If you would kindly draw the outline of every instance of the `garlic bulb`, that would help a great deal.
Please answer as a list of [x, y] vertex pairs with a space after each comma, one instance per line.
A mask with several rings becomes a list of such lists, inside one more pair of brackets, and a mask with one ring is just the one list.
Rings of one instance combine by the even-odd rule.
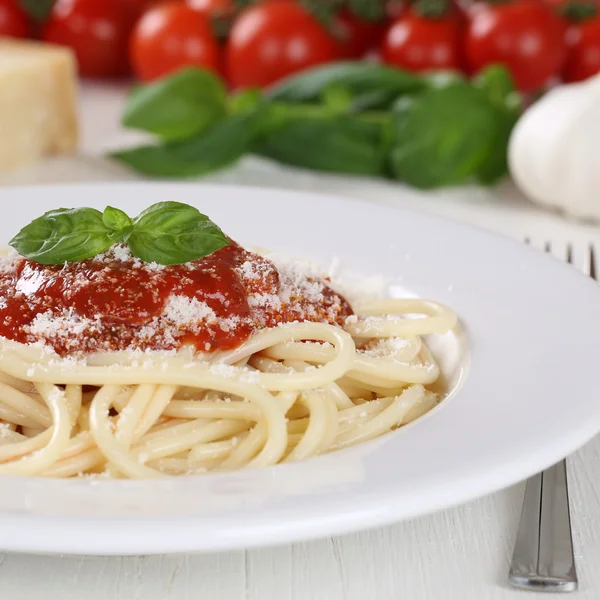
[[517, 186], [533, 201], [546, 206], [557, 208], [572, 216], [600, 220], [600, 75], [581, 83], [560, 86], [551, 91], [528, 109], [518, 122], [512, 133], [508, 150], [509, 169]]

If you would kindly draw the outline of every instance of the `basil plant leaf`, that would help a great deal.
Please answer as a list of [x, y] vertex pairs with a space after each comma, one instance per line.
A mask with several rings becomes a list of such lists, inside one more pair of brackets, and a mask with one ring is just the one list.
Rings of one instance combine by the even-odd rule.
[[306, 117], [291, 117], [269, 134], [256, 150], [258, 154], [284, 164], [320, 171], [369, 176], [384, 176], [386, 172], [386, 155], [383, 139], [383, 127], [377, 123], [371, 123], [349, 115], [338, 115], [327, 119]]
[[180, 264], [204, 257], [230, 244], [228, 239], [218, 226], [192, 206], [176, 202], [162, 202], [151, 206], [134, 219], [134, 230], [128, 241], [132, 254], [145, 262], [153, 262], [164, 265]]
[[227, 92], [219, 78], [209, 71], [196, 68], [188, 68], [178, 71], [173, 75], [150, 84], [135, 88], [129, 96], [122, 119], [122, 124], [126, 127], [147, 131], [168, 140], [188, 138], [200, 133], [224, 118], [227, 113]]
[[198, 177], [228, 167], [252, 150], [257, 139], [262, 135], [267, 112], [261, 107], [248, 113], [237, 113], [217, 123], [200, 135], [188, 139], [169, 142], [159, 145], [138, 147], [115, 152], [112, 157], [141, 173], [154, 177], [185, 178]]
[[100, 211], [89, 208], [79, 208], [69, 209], [61, 208], [47, 212], [23, 228], [9, 243], [19, 254], [33, 261], [47, 265], [86, 260], [104, 252], [113, 244], [108, 231], [103, 222], [103, 216]]
[[463, 184], [474, 180], [482, 167], [494, 151], [506, 152], [505, 146], [496, 150], [494, 146], [498, 141], [495, 109], [481, 92], [466, 83], [458, 82], [443, 88], [433, 88], [414, 98], [395, 104], [389, 156], [391, 171], [395, 177], [415, 187], [424, 189]]
[[486, 96], [491, 104], [496, 108], [511, 113], [517, 118], [522, 110], [522, 97], [516, 89], [514, 82], [510, 73], [503, 65], [492, 65], [483, 70], [473, 81], [474, 87], [481, 90]]
[[109, 231], [109, 238], [115, 242], [126, 243], [133, 231], [133, 223], [129, 216], [122, 210], [109, 206], [107, 206], [103, 213], [102, 219], [105, 226]]
[[427, 87], [427, 81], [424, 77], [393, 67], [362, 62], [339, 62], [305, 70], [298, 74], [292, 74], [264, 91], [266, 99], [291, 104], [319, 104], [326, 89], [332, 84], [345, 88], [355, 104], [363, 110], [372, 109], [386, 109], [393, 100], [401, 96], [418, 92]]

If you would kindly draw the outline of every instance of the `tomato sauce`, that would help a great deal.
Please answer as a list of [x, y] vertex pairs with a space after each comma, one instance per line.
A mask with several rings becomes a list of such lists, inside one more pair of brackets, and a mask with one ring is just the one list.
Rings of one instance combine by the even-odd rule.
[[50, 346], [61, 355], [102, 351], [141, 350], [175, 350], [185, 344], [191, 344], [199, 351], [206, 352], [237, 347], [258, 329], [296, 321], [308, 321], [341, 324], [352, 311], [347, 301], [329, 287], [326, 281], [312, 278], [291, 278], [279, 272], [272, 262], [233, 243], [212, 255], [184, 265], [163, 266], [144, 263], [134, 258], [125, 246], [116, 246], [103, 255], [83, 262], [46, 266], [18, 257], [0, 271], [0, 336], [26, 344], [40, 342]]

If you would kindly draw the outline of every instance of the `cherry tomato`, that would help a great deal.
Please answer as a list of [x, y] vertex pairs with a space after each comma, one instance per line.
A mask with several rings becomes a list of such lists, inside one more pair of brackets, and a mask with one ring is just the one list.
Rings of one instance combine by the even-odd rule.
[[424, 71], [434, 69], [460, 69], [462, 65], [461, 54], [461, 22], [455, 14], [437, 18], [421, 16], [411, 9], [391, 25], [383, 39], [381, 49], [381, 55], [384, 62], [413, 71]]
[[372, 48], [382, 33], [382, 27], [380, 23], [366, 21], [360, 19], [347, 9], [344, 9], [335, 16], [333, 25], [334, 31], [334, 35], [338, 38], [340, 49], [340, 55], [344, 58], [359, 58]]
[[564, 71], [564, 80], [568, 82], [582, 81], [600, 72], [600, 15], [578, 23], [572, 24], [567, 31], [566, 37], [567, 47], [567, 58]]
[[185, 4], [172, 3], [156, 6], [145, 13], [137, 23], [130, 40], [130, 57], [136, 75], [143, 81], [150, 81], [161, 77], [186, 66], [194, 66], [219, 71], [220, 63], [220, 51], [211, 29], [210, 23], [205, 15]]
[[104, 0], [100, 2], [93, 0], [58, 0], [54, 6], [49, 19], [42, 31], [42, 36], [45, 41], [71, 47], [76, 55], [81, 75], [85, 77], [112, 77], [124, 74], [127, 70], [127, 54], [126, 50], [128, 27], [128, 21], [117, 0]]
[[0, 0], [0, 36], [7, 36], [19, 38], [25, 38], [29, 35], [31, 23], [26, 13], [18, 4], [16, 0]]
[[559, 73], [565, 59], [564, 28], [560, 20], [546, 4], [530, 0], [521, 0], [516, 2], [493, 4], [483, 4], [476, 6], [470, 14], [471, 19], [467, 30], [465, 43], [467, 63], [472, 71], [476, 72], [488, 65], [494, 63], [504, 64], [511, 72], [519, 89], [525, 92], [533, 92], [540, 89], [552, 77]]
[[230, 33], [226, 49], [226, 63], [229, 80], [233, 87], [266, 86], [287, 75], [312, 66], [333, 61], [340, 56], [338, 45], [332, 35], [308, 12], [298, 4], [284, 0], [273, 0], [266, 3], [252, 6], [243, 11], [234, 23]]

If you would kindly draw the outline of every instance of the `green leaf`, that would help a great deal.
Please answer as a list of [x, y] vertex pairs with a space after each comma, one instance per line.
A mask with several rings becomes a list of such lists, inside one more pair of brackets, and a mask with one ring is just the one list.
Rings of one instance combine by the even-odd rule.
[[109, 232], [108, 237], [115, 242], [126, 243], [133, 231], [133, 223], [129, 216], [122, 210], [109, 206], [107, 206], [104, 211], [102, 217], [103, 223]]
[[332, 83], [323, 90], [322, 101], [328, 111], [333, 114], [341, 114], [348, 113], [352, 110], [353, 99], [350, 93], [346, 87], [338, 83]]
[[493, 65], [481, 72], [473, 81], [473, 85], [485, 95], [495, 111], [495, 128], [494, 139], [490, 153], [476, 174], [476, 178], [481, 184], [491, 185], [500, 179], [508, 173], [507, 150], [511, 133], [522, 111], [523, 103], [521, 95], [516, 91], [514, 83], [509, 71], [501, 65]]
[[19, 0], [19, 3], [23, 8], [32, 18], [34, 20], [38, 22], [43, 22], [50, 14], [54, 5], [56, 0]]
[[442, 70], [438, 71], [429, 72], [423, 75], [424, 82], [426, 82], [426, 86], [432, 88], [441, 88], [450, 86], [461, 82], [465, 82], [466, 80], [462, 74], [452, 70]]
[[117, 152], [111, 156], [139, 172], [154, 177], [181, 177], [188, 178], [201, 176], [229, 166], [251, 150], [263, 130], [263, 110], [259, 109], [246, 114], [242, 113], [234, 115], [218, 123], [203, 133], [191, 139], [167, 143], [155, 146], [144, 146]]
[[371, 176], [384, 175], [386, 167], [386, 157], [383, 145], [381, 124], [365, 122], [356, 117], [342, 115], [332, 118], [304, 117], [291, 117], [288, 122], [274, 129], [258, 147], [256, 152], [261, 155], [286, 164], [304, 168], [329, 172]]
[[154, 262], [165, 265], [184, 263], [204, 257], [230, 244], [228, 239], [218, 226], [195, 208], [185, 204], [174, 202], [162, 202], [151, 206], [134, 219], [134, 232], [129, 239], [129, 246], [133, 255], [146, 262]]
[[390, 167], [395, 176], [409, 184], [421, 188], [430, 188], [461, 184], [473, 180], [481, 167], [487, 163], [497, 141], [497, 112], [481, 91], [461, 81], [446, 87], [428, 90], [421, 95], [396, 106], [390, 154]]
[[522, 109], [522, 98], [516, 89], [510, 72], [503, 65], [492, 65], [484, 70], [473, 79], [473, 85], [484, 93], [492, 105], [499, 109], [514, 113], [518, 115]]
[[262, 91], [258, 88], [248, 88], [236, 93], [229, 98], [228, 109], [231, 114], [238, 113], [246, 113], [257, 109], [263, 101], [263, 96]]
[[81, 208], [69, 209], [61, 208], [47, 212], [23, 228], [9, 243], [18, 253], [29, 259], [42, 264], [59, 264], [84, 260], [91, 258], [107, 250], [113, 243], [103, 222], [103, 216], [100, 211], [89, 208]]
[[195, 68], [186, 68], [169, 77], [148, 85], [135, 88], [129, 98], [122, 119], [122, 124], [126, 127], [147, 131], [168, 140], [172, 140], [191, 137], [205, 130], [225, 117], [227, 111], [226, 90], [219, 78], [209, 71]]
[[485, 160], [478, 169], [475, 175], [476, 180], [483, 185], [492, 185], [508, 174], [508, 154], [507, 150], [511, 133], [518, 119], [518, 117], [505, 111], [498, 110], [496, 114], [495, 129], [490, 150]]
[[175, 202], [164, 202], [153, 205], [141, 213], [133, 222], [122, 210], [108, 206], [103, 213], [92, 208], [59, 209], [48, 212], [25, 227], [9, 242], [22, 256], [42, 264], [61, 264], [89, 259], [106, 251], [116, 242], [123, 243], [128, 242], [133, 255], [147, 262], [156, 262], [163, 265], [184, 263], [206, 256], [230, 243], [228, 239], [216, 225], [194, 207]]
[[396, 68], [362, 62], [342, 62], [304, 71], [298, 75], [292, 75], [268, 90], [265, 97], [270, 100], [291, 103], [319, 103], [326, 89], [334, 84], [345, 88], [355, 104], [360, 106], [360, 110], [387, 108], [399, 95], [412, 93], [425, 89], [428, 84], [427, 80]]

